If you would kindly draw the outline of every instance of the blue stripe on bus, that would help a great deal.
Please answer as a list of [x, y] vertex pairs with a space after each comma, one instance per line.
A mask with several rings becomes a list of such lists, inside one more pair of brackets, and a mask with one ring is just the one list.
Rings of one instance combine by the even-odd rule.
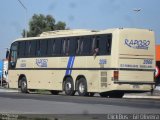
[[70, 56], [68, 62], [67, 66], [66, 75], [71, 75], [72, 71], [71, 69], [72, 69], [74, 63], [75, 57], [76, 56]]

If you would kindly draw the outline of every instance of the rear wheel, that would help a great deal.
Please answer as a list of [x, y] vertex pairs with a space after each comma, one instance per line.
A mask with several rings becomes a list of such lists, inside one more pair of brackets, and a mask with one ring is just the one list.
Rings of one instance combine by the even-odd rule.
[[22, 77], [20, 81], [20, 86], [22, 94], [23, 93], [28, 93], [27, 85], [27, 81], [25, 77]]
[[[85, 79], [86, 78], [80, 78], [78, 81], [78, 86], [77, 84], [78, 89], [77, 87], [78, 93], [81, 97], [82, 96], [88, 96], [89, 94], [87, 92], [87, 83]], [[92, 95], [93, 95], [93, 94], [92, 93]]]
[[68, 79], [67, 77], [63, 84], [65, 93], [66, 95], [73, 96], [75, 94], [73, 81], [72, 78], [68, 77]]

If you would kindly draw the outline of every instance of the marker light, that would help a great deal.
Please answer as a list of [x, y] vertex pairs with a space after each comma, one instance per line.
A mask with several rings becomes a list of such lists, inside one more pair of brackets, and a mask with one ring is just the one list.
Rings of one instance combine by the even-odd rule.
[[118, 80], [119, 76], [119, 71], [114, 71], [113, 78], [114, 76], [114, 80]]

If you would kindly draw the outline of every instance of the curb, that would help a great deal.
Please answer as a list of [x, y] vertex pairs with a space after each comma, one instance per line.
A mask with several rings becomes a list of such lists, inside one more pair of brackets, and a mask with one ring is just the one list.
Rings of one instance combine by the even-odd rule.
[[1, 88], [0, 87], [0, 92], [20, 92], [17, 90], [9, 89]]
[[136, 95], [138, 96], [134, 95], [126, 95], [122, 98], [129, 98], [142, 99], [160, 99], [160, 96], [142, 96]]

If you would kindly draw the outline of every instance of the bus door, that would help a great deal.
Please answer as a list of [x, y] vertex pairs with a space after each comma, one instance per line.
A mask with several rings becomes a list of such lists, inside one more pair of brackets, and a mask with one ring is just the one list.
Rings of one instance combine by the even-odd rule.
[[18, 42], [14, 42], [11, 46], [10, 54], [9, 63], [9, 69], [15, 69], [17, 60], [17, 58], [18, 52], [17, 54], [18, 48]]

